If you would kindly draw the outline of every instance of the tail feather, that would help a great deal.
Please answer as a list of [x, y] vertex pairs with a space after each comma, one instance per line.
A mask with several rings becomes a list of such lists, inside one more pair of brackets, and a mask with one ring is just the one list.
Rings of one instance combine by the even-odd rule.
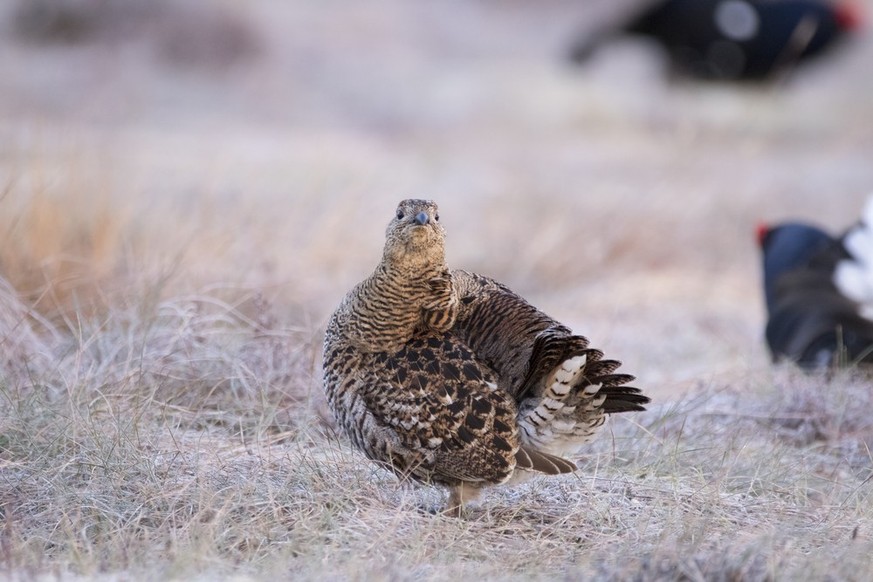
[[581, 336], [572, 336], [567, 334], [566, 328], [555, 327], [544, 330], [536, 337], [530, 357], [528, 371], [516, 396], [519, 401], [529, 393], [534, 392], [548, 374], [563, 362], [575, 357], [584, 355], [587, 362], [599, 361], [603, 357], [603, 353], [598, 350], [588, 348], [588, 340]]
[[522, 445], [516, 455], [517, 468], [519, 468], [531, 470], [546, 474], [552, 475], [575, 472], [578, 468], [575, 463], [566, 459], [540, 451], [528, 446]]
[[[536, 383], [526, 390], [526, 395], [519, 404], [519, 423], [523, 443], [553, 454], [560, 454], [576, 450], [591, 439], [599, 427], [605, 422], [606, 414], [642, 410], [649, 400], [639, 389], [626, 385], [635, 378], [627, 374], [613, 374], [620, 364], [614, 360], [601, 360], [602, 352], [587, 348], [587, 341], [578, 341], [576, 336], [548, 338], [539, 348], [541, 354], [571, 354], [560, 361]], [[532, 369], [540, 369], [543, 363], [530, 365]]]
[[587, 375], [594, 377], [603, 377], [611, 374], [621, 366], [621, 362], [614, 360], [598, 360], [590, 365], [587, 371]]
[[633, 375], [627, 374], [609, 374], [599, 377], [596, 379], [607, 387], [612, 388], [624, 388], [623, 385], [633, 381], [636, 379]]
[[642, 394], [642, 390], [633, 386], [628, 386], [627, 382], [633, 382], [634, 377], [629, 374], [613, 374], [607, 379], [602, 380], [604, 386], [600, 390], [599, 394], [605, 396], [602, 407], [605, 414], [612, 414], [618, 412], [629, 412], [642, 410], [646, 409], [645, 404], [649, 403], [649, 397]]
[[639, 389], [628, 387], [621, 387], [625, 390], [619, 394], [608, 394], [602, 407], [604, 413], [608, 414], [637, 411], [645, 411], [645, 405], [651, 400], [642, 394]]
[[837, 264], [834, 276], [834, 283], [843, 295], [860, 304], [862, 316], [868, 319], [873, 319], [873, 195], [865, 206], [861, 221], [844, 235], [841, 242], [850, 257], [842, 260]]

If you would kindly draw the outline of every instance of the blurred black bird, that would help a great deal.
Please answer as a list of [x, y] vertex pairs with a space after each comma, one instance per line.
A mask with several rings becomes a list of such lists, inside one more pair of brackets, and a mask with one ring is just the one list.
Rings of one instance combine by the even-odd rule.
[[669, 52], [672, 72], [710, 80], [761, 80], [771, 78], [809, 58], [829, 50], [850, 31], [861, 27], [860, 8], [849, 2], [834, 3], [823, 0], [659, 0], [620, 24], [577, 43], [571, 50], [570, 59], [581, 64], [605, 41], [619, 35], [636, 35], [649, 37], [660, 43]]
[[846, 363], [873, 364], [873, 196], [868, 202], [861, 221], [837, 238], [812, 225], [800, 223], [784, 223], [771, 227], [763, 225], [758, 228], [758, 240], [762, 250], [764, 287], [768, 317], [766, 339], [774, 361], [787, 359], [806, 369], [818, 369]]

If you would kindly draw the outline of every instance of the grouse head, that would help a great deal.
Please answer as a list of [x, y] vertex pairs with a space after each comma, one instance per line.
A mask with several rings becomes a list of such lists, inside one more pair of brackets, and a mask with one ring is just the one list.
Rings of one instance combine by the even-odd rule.
[[408, 199], [400, 202], [393, 218], [386, 229], [386, 241], [383, 258], [389, 267], [411, 269], [427, 269], [433, 267], [444, 267], [445, 261], [444, 248], [445, 232], [439, 221], [438, 207], [435, 202], [428, 200]]

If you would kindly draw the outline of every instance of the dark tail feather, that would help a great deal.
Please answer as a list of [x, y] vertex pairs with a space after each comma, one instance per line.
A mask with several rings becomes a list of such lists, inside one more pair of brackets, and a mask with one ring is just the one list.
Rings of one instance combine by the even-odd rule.
[[585, 354], [588, 361], [595, 361], [600, 359], [603, 355], [601, 351], [588, 348], [588, 341], [585, 337], [568, 335], [567, 329], [560, 326], [541, 332], [534, 342], [534, 346], [529, 360], [530, 364], [525, 378], [515, 396], [518, 402], [531, 391], [536, 384], [544, 378], [557, 366], [568, 359], [580, 355]]
[[586, 355], [585, 374], [585, 385], [601, 384], [598, 394], [606, 394], [603, 409], [606, 413], [646, 410], [643, 405], [651, 400], [647, 397], [642, 395], [640, 389], [625, 385], [635, 380], [634, 376], [628, 374], [612, 373], [621, 366], [619, 361], [608, 359], [602, 359], [603, 353], [599, 350], [588, 347], [588, 340], [581, 336], [568, 336], [564, 330], [558, 328], [544, 332], [536, 339], [530, 360], [531, 364], [526, 378], [517, 396], [519, 401], [528, 394], [536, 383], [562, 362], [579, 355]]
[[602, 407], [606, 414], [616, 413], [646, 410], [645, 405], [650, 402], [650, 398], [641, 394], [639, 389], [623, 386], [624, 393], [616, 394], [611, 394], [607, 391], [607, 397]]

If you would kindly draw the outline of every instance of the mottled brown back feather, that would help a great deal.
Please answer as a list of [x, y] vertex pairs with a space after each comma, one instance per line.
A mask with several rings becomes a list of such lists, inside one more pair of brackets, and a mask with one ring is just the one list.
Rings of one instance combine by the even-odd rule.
[[501, 387], [515, 396], [517, 403], [535, 392], [547, 374], [563, 361], [582, 354], [587, 357], [586, 378], [588, 384], [600, 384], [611, 389], [606, 391], [607, 397], [603, 405], [605, 411], [645, 410], [642, 405], [650, 401], [637, 388], [625, 385], [636, 379], [630, 374], [612, 374], [622, 364], [615, 360], [604, 360], [602, 351], [590, 348], [588, 338], [572, 334], [571, 330], [534, 307], [503, 285], [486, 277], [464, 271], [454, 270], [452, 274], [457, 286], [460, 300], [458, 319], [452, 331], [465, 341], [477, 355], [496, 371]]

